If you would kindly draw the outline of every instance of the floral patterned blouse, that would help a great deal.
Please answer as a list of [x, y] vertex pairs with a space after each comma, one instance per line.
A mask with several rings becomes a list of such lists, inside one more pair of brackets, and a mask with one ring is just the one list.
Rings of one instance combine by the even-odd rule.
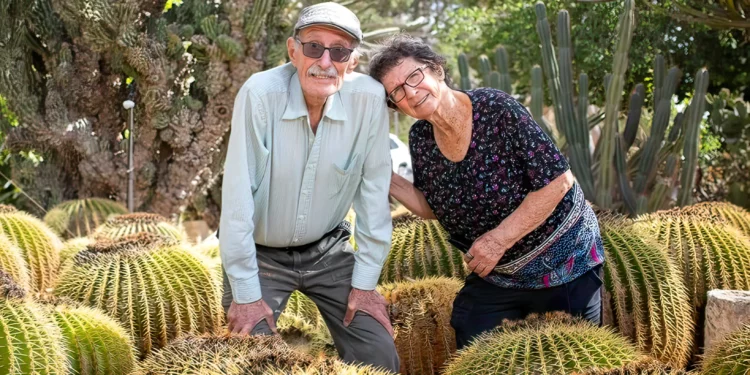
[[[417, 121], [410, 130], [409, 141], [414, 173], [414, 185], [422, 192], [440, 223], [453, 238], [469, 245], [480, 236], [495, 228], [519, 206], [528, 193], [541, 189], [569, 169], [568, 161], [520, 103], [504, 92], [487, 87], [464, 92], [471, 98], [473, 110], [473, 126], [470, 146], [464, 159], [456, 163], [445, 158], [437, 146], [431, 124], [424, 120]], [[552, 287], [569, 282], [603, 262], [603, 249], [597, 221], [593, 211], [586, 202], [578, 184], [574, 184], [546, 221], [507, 250], [494, 270], [484, 279], [496, 285], [509, 288], [532, 289]]]

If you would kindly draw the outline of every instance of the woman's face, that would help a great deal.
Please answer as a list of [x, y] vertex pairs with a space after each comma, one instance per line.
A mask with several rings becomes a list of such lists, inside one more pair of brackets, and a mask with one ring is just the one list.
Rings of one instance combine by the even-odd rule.
[[440, 96], [446, 86], [442, 78], [426, 65], [409, 57], [386, 73], [382, 80], [383, 85], [389, 98], [397, 100], [396, 106], [403, 113], [417, 119], [426, 119], [436, 111], [440, 101]]

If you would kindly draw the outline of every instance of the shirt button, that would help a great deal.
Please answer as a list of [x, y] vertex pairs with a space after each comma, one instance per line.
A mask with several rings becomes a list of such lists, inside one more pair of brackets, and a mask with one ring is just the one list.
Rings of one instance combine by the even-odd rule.
[[302, 220], [300, 219], [304, 219], [304, 215], [300, 215], [299, 214], [298, 219]]
[[298, 241], [298, 239], [294, 239], [293, 242], [293, 243], [297, 243]]

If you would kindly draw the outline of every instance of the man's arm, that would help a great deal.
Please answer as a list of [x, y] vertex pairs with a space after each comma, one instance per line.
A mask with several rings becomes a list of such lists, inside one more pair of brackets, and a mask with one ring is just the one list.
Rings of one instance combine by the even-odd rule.
[[436, 218], [423, 193], [410, 182], [401, 176], [394, 173], [391, 178], [390, 190], [390, 194], [410, 211], [417, 216], [426, 219], [436, 219]]

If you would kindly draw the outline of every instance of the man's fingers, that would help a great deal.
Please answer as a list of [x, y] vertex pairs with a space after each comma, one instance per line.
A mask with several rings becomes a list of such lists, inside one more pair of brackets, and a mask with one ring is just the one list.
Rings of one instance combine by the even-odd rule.
[[269, 316], [267, 315], [265, 318], [267, 323], [274, 334], [278, 334], [278, 332], [275, 324], [273, 315]]
[[239, 334], [244, 336], [245, 335], [250, 335], [250, 333], [253, 327], [252, 327], [249, 325], [245, 325], [239, 332]]
[[347, 307], [347, 310], [343, 322], [345, 327], [348, 327], [352, 321], [355, 315], [356, 311], [356, 309], [351, 307]]

